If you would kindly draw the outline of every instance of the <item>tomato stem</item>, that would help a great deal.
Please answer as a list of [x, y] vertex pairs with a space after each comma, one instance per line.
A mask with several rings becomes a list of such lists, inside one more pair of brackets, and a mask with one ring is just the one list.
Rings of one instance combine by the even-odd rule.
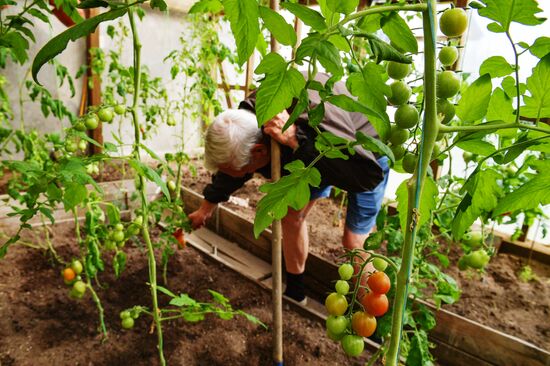
[[424, 122], [421, 135], [420, 146], [420, 157], [416, 170], [407, 183], [408, 193], [408, 209], [405, 230], [401, 266], [397, 274], [396, 289], [392, 312], [392, 327], [390, 341], [387, 356], [387, 366], [397, 366], [399, 362], [399, 351], [407, 301], [410, 276], [413, 265], [416, 232], [419, 215], [419, 204], [421, 195], [439, 128], [436, 110], [436, 31], [435, 27], [436, 11], [435, 1], [429, 1], [429, 6], [423, 13], [424, 43], [424, 66], [424, 93], [425, 99]]
[[[142, 230], [142, 234], [147, 247], [149, 272], [149, 280], [153, 305], [153, 316], [157, 334], [158, 348], [160, 364], [164, 366], [166, 363], [163, 352], [163, 337], [160, 312], [158, 304], [157, 282], [156, 259], [152, 243], [149, 234], [148, 221], [148, 204], [145, 189], [145, 178], [140, 173], [139, 177], [140, 185], [139, 189], [141, 201], [141, 207], [143, 219]], [[135, 141], [133, 147], [133, 154], [135, 159], [140, 161], [140, 126], [138, 112], [139, 95], [141, 83], [141, 44], [135, 23], [134, 11], [132, 7], [129, 7], [128, 12], [129, 20], [133, 38], [134, 74], [134, 88], [133, 101], [131, 111], [134, 128]], [[129, 6], [129, 0], [125, 1]]]

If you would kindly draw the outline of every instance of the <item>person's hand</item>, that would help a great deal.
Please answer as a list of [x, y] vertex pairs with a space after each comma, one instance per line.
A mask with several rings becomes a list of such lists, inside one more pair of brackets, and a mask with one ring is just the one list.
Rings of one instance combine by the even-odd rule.
[[188, 217], [191, 223], [192, 229], [198, 229], [205, 225], [206, 221], [211, 217], [216, 208], [217, 204], [212, 203], [205, 200], [203, 200], [199, 209], [189, 214]]
[[289, 116], [285, 109], [283, 111], [264, 124], [264, 132], [278, 142], [283, 145], [290, 146], [294, 151], [298, 146], [298, 141], [296, 137], [296, 125], [291, 125], [283, 134], [282, 130], [289, 118]]

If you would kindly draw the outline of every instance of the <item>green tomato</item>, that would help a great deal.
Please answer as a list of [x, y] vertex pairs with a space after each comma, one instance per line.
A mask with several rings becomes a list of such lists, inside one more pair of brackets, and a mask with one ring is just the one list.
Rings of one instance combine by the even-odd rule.
[[389, 137], [388, 141], [393, 145], [399, 145], [405, 142], [409, 139], [409, 131], [405, 129], [398, 128], [397, 126], [393, 125], [391, 128]]
[[455, 8], [451, 9], [448, 9], [444, 11], [439, 21], [440, 30], [444, 34], [449, 37], [457, 37], [463, 34], [466, 30], [468, 26], [468, 17], [464, 9], [460, 8]]
[[335, 285], [336, 292], [341, 295], [345, 295], [349, 293], [350, 287], [349, 283], [347, 281], [343, 280], [338, 280]]
[[169, 126], [174, 126], [176, 125], [176, 121], [174, 117], [171, 114], [169, 117], [168, 115], [167, 124]]
[[348, 327], [349, 323], [348, 319], [344, 316], [337, 316], [331, 315], [327, 318], [326, 323], [326, 327], [329, 332], [334, 335], [340, 335], [345, 332]]
[[444, 99], [438, 98], [436, 104], [438, 118], [440, 118], [442, 124], [447, 124], [452, 120], [455, 115], [455, 105], [446, 99]]
[[111, 237], [113, 241], [118, 242], [123, 242], [125, 238], [124, 232], [122, 231], [114, 231], [111, 233]]
[[477, 157], [477, 155], [469, 152], [468, 151], [464, 151], [463, 156], [463, 160], [464, 158], [465, 163], [468, 163], [472, 161], [475, 161]]
[[134, 224], [138, 226], [142, 226], [143, 222], [143, 216], [139, 215], [138, 216], [137, 215], [133, 221]]
[[362, 337], [355, 335], [345, 335], [342, 339], [341, 343], [345, 353], [349, 356], [354, 357], [359, 356], [363, 352], [364, 348], [364, 342]]
[[440, 51], [438, 55], [438, 57], [442, 65], [446, 66], [450, 66], [454, 64], [457, 60], [459, 55], [458, 50], [456, 47], [452, 46], [444, 46]]
[[176, 189], [176, 183], [173, 181], [171, 180], [167, 182], [167, 186], [170, 191], [175, 191]]
[[407, 103], [412, 94], [412, 90], [405, 82], [401, 81], [394, 81], [390, 86], [392, 94], [391, 97], [388, 97], [388, 101], [393, 105], [398, 106]]
[[104, 243], [106, 249], [109, 250], [116, 250], [116, 243], [111, 240], [106, 240]]
[[68, 152], [73, 152], [77, 151], [78, 147], [77, 143], [75, 141], [71, 140], [67, 140], [65, 143], [65, 150]]
[[372, 263], [374, 267], [377, 271], [384, 272], [388, 265], [388, 262], [382, 258], [377, 257], [373, 259]]
[[334, 341], [341, 341], [341, 340], [345, 335], [345, 333], [338, 334], [334, 334], [328, 330], [327, 329], [327, 333], [326, 333], [329, 338]]
[[406, 150], [404, 146], [402, 145], [391, 145], [390, 148], [394, 155], [396, 161], [402, 159], [406, 152]]
[[126, 111], [126, 107], [123, 105], [119, 104], [114, 107], [114, 111], [117, 115], [121, 115], [125, 113]]
[[97, 114], [100, 121], [108, 123], [112, 122], [112, 121], [114, 117], [114, 113], [113, 108], [107, 107], [105, 107], [98, 110]]
[[85, 151], [87, 149], [88, 145], [87, 141], [83, 140], [80, 140], [78, 144], [78, 148], [82, 151]]
[[114, 228], [117, 231], [123, 231], [124, 229], [124, 225], [121, 223], [117, 223]]
[[74, 260], [71, 264], [71, 267], [73, 270], [77, 275], [82, 273], [83, 269], [83, 267], [82, 263], [78, 260]]
[[77, 121], [73, 126], [74, 129], [81, 132], [86, 131], [86, 128], [85, 123], [81, 122], [83, 121]]
[[99, 120], [96, 114], [91, 114], [85, 118], [85, 125], [87, 129], [92, 130], [98, 127], [99, 124]]
[[484, 239], [482, 233], [479, 231], [473, 231], [467, 233], [463, 236], [462, 241], [465, 245], [473, 249], [477, 249], [481, 247], [483, 245]]
[[337, 316], [343, 315], [347, 309], [348, 305], [347, 299], [343, 296], [335, 292], [328, 295], [325, 301], [325, 306], [329, 314]]
[[405, 104], [398, 107], [395, 113], [394, 119], [397, 126], [402, 129], [407, 129], [416, 126], [419, 120], [419, 114], [417, 109], [413, 105]]
[[84, 282], [79, 280], [74, 283], [72, 288], [76, 294], [84, 294], [86, 290], [86, 285]]
[[403, 79], [410, 73], [411, 69], [411, 65], [392, 61], [389, 61], [387, 65], [387, 72], [389, 77], [396, 80], [400, 80]]
[[128, 317], [123, 319], [122, 318], [121, 324], [124, 329], [129, 329], [133, 328], [135, 323], [133, 318], [132, 317]]
[[450, 98], [457, 94], [460, 89], [460, 80], [453, 71], [448, 70], [438, 73], [436, 79], [436, 91], [437, 97], [445, 99]]
[[353, 266], [349, 263], [344, 263], [338, 268], [338, 272], [341, 279], [346, 281], [352, 278], [353, 274], [354, 274], [354, 270]]
[[490, 257], [484, 249], [481, 249], [474, 251], [465, 256], [465, 260], [467, 265], [472, 268], [477, 269], [481, 269], [485, 267], [489, 261]]
[[131, 318], [131, 312], [129, 310], [125, 310], [121, 312], [120, 313], [120, 319], [122, 320], [127, 318]]
[[407, 154], [403, 157], [402, 166], [404, 171], [411, 174], [415, 171], [417, 164], [418, 160], [418, 156], [413, 154]]

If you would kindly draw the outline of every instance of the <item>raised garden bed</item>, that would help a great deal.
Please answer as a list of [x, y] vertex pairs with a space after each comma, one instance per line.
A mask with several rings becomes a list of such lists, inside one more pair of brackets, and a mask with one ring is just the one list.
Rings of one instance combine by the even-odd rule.
[[[139, 318], [133, 330], [125, 331], [120, 328], [119, 311], [134, 305], [150, 306], [150, 294], [147, 284], [147, 258], [140, 247], [127, 243], [128, 266], [118, 281], [110, 274], [99, 276], [104, 288], [98, 291], [105, 309], [109, 338], [106, 343], [101, 343], [97, 327], [97, 311], [89, 295], [79, 301], [69, 298], [68, 291], [59, 273], [60, 268], [53, 266], [41, 252], [17, 245], [12, 247], [0, 267], [0, 275], [4, 280], [0, 286], [0, 365], [43, 365], [52, 363], [78, 365], [158, 365], [155, 334], [150, 334], [151, 321], [147, 318]], [[208, 316], [205, 321], [193, 324], [179, 320], [165, 323], [165, 354], [170, 365], [267, 365], [272, 363], [272, 340], [270, 331], [254, 325], [242, 318], [225, 321]], [[170, 262], [168, 271], [169, 285], [172, 290], [187, 293], [196, 299], [210, 301], [207, 289], [218, 291], [230, 299], [233, 306], [258, 317], [269, 326], [271, 325], [271, 294], [263, 288], [201, 254], [190, 247], [177, 252]], [[324, 326], [318, 320], [304, 316], [287, 303], [284, 308], [284, 333], [285, 365], [351, 365], [364, 363], [346, 357], [338, 344], [326, 338]], [[70, 224], [54, 226], [51, 238], [58, 253], [68, 260], [76, 253], [75, 232]], [[41, 240], [27, 233], [23, 240]]]

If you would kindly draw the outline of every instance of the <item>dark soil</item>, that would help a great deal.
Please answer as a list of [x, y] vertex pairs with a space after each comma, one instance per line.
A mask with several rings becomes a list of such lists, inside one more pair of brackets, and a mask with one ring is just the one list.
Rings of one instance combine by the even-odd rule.
[[[527, 260], [510, 254], [499, 254], [492, 259], [483, 275], [476, 273], [459, 271], [456, 265], [460, 255], [459, 249], [453, 246], [450, 254], [451, 266], [444, 271], [456, 279], [462, 291], [462, 297], [456, 304], [442, 306], [446, 309], [493, 328], [525, 340], [547, 350], [550, 350], [550, 272], [550, 266], [536, 261], [530, 262], [537, 279], [526, 283], [519, 281], [517, 275]], [[338, 199], [322, 199], [317, 202], [308, 216], [308, 226], [310, 238], [310, 252], [315, 253], [328, 260], [338, 263], [344, 252], [341, 242], [343, 230], [341, 218], [345, 218], [345, 208], [340, 213]], [[248, 219], [253, 220], [257, 203], [262, 195], [257, 189], [265, 180], [255, 177], [233, 195], [249, 201], [249, 208], [230, 203], [223, 203], [228, 207], [235, 210]], [[200, 193], [206, 184], [210, 183], [210, 174], [201, 167], [197, 171], [197, 177], [187, 177], [183, 180], [186, 186]]]
[[[150, 334], [151, 319], [145, 316], [139, 318], [134, 329], [125, 332], [120, 326], [119, 311], [137, 305], [150, 306], [150, 293], [146, 284], [148, 280], [147, 259], [142, 249], [127, 243], [128, 265], [121, 278], [115, 280], [107, 257], [107, 272], [99, 278], [104, 288], [97, 291], [104, 305], [109, 338], [106, 343], [102, 343], [98, 331], [97, 311], [89, 293], [80, 301], [70, 298], [60, 275], [61, 265], [53, 266], [43, 252], [18, 245], [12, 246], [0, 265], [0, 365], [57, 365], [157, 365], [156, 334]], [[272, 339], [271, 332], [253, 324], [241, 317], [226, 321], [208, 315], [204, 321], [192, 324], [177, 320], [164, 323], [165, 355], [169, 365], [246, 365], [256, 366], [272, 364]], [[218, 291], [230, 299], [233, 306], [257, 317], [271, 327], [271, 297], [269, 292], [188, 247], [184, 250], [178, 250], [171, 260], [168, 273], [169, 287], [173, 292], [184, 292], [201, 301], [210, 301], [207, 289]], [[285, 365], [339, 365], [364, 364], [364, 360], [350, 359], [345, 356], [339, 345], [326, 337], [324, 327], [320, 322], [304, 317], [285, 304], [284, 311], [284, 341]], [[59, 255], [68, 261], [76, 254], [75, 232], [69, 225], [54, 227], [52, 240]], [[36, 241], [36, 237], [25, 235], [24, 240]], [[161, 294], [161, 303], [165, 304], [167, 297]]]

